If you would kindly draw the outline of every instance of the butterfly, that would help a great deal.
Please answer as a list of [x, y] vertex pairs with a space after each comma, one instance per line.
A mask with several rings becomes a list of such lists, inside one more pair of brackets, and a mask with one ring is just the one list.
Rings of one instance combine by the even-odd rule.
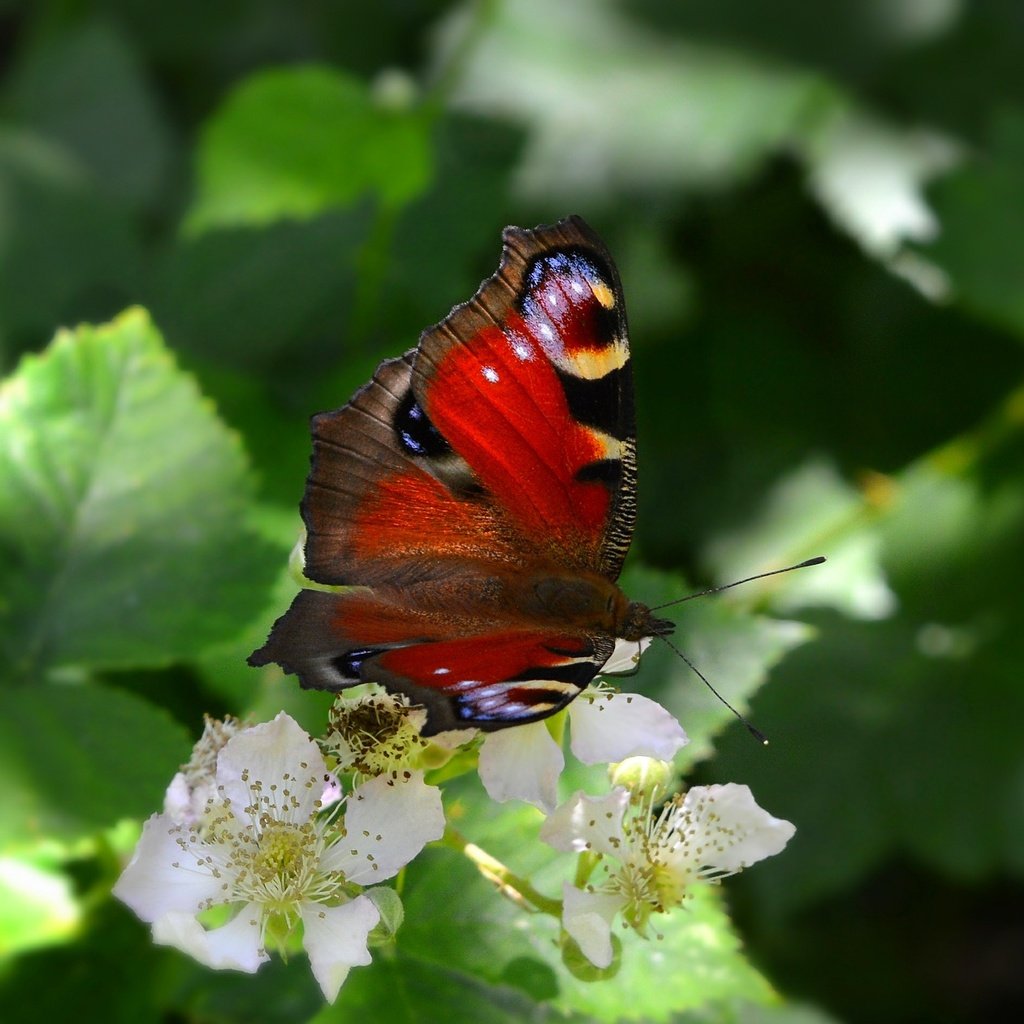
[[619, 274], [604, 243], [580, 217], [572, 217], [530, 230], [505, 228], [500, 266], [473, 297], [421, 335], [417, 347], [382, 364], [345, 407], [312, 418], [313, 456], [301, 511], [306, 528], [305, 571], [309, 579], [342, 591], [302, 590], [248, 662], [255, 667], [275, 662], [307, 688], [336, 691], [362, 683], [377, 683], [427, 709], [423, 735], [471, 727], [490, 731], [537, 721], [561, 710], [589, 685], [611, 656], [618, 642], [670, 634], [675, 625], [628, 598], [616, 584], [633, 534], [636, 512], [635, 420], [626, 314]]

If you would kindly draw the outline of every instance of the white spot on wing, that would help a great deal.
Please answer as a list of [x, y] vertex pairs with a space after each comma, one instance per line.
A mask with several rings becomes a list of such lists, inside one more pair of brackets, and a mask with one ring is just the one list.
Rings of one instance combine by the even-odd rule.
[[481, 370], [483, 377], [491, 383], [497, 383], [500, 378], [498, 373], [492, 366], [484, 366]]

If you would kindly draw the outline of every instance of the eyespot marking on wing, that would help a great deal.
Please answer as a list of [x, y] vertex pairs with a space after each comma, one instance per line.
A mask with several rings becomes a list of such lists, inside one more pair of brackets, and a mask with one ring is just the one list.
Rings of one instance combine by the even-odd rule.
[[394, 429], [400, 444], [407, 453], [413, 456], [429, 458], [437, 458], [451, 453], [451, 447], [433, 424], [416, 399], [411, 388], [400, 403], [394, 414]]
[[525, 290], [519, 302], [519, 311], [527, 328], [538, 339], [546, 354], [563, 372], [585, 379], [598, 379], [627, 365], [629, 358], [624, 319], [618, 306], [611, 270], [597, 253], [579, 248], [565, 248], [550, 251], [534, 257], [527, 269]]

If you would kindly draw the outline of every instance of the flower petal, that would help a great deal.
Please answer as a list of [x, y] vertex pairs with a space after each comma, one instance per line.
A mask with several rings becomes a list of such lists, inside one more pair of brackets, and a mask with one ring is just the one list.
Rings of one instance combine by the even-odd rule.
[[622, 823], [624, 814], [629, 803], [629, 792], [623, 788], [617, 788], [600, 797], [591, 797], [582, 792], [578, 792], [554, 811], [541, 826], [539, 834], [541, 839], [557, 850], [576, 853], [588, 851], [621, 857], [624, 838]]
[[157, 919], [153, 925], [153, 937], [156, 944], [173, 946], [204, 965], [216, 969], [233, 969], [253, 974], [269, 957], [261, 943], [260, 910], [253, 904], [246, 904], [226, 925], [208, 931], [190, 914], [171, 912]]
[[165, 793], [164, 804], [164, 813], [171, 817], [177, 824], [192, 825], [201, 823], [208, 812], [212, 812], [216, 795], [216, 786], [212, 776], [197, 782], [193, 785], [189, 783], [187, 776], [182, 772], [177, 772]]
[[499, 803], [518, 798], [549, 812], [557, 802], [557, 782], [564, 765], [564, 755], [542, 721], [487, 734], [481, 748], [478, 766], [479, 775], [488, 794]]
[[477, 735], [479, 731], [474, 728], [462, 729], [449, 730], [437, 733], [429, 737], [429, 743], [435, 744], [445, 750], [454, 750], [472, 741]]
[[637, 641], [628, 641], [621, 639], [617, 639], [613, 653], [601, 668], [601, 674], [618, 674], [634, 672], [642, 654], [651, 644], [653, 638], [647, 637]]
[[640, 695], [597, 690], [592, 694], [586, 692], [570, 705], [571, 738], [570, 745], [575, 756], [585, 764], [622, 761], [628, 757], [640, 755], [669, 761], [678, 750], [688, 742], [688, 738], [677, 720], [657, 702]]
[[177, 823], [189, 823], [195, 820], [192, 811], [191, 789], [184, 774], [179, 771], [173, 778], [165, 793], [164, 804], [164, 813]]
[[611, 926], [615, 916], [626, 903], [625, 897], [619, 894], [590, 892], [580, 890], [568, 883], [563, 884], [563, 927], [576, 942], [587, 959], [598, 968], [606, 968], [611, 964], [613, 956], [611, 937]]
[[202, 859], [198, 843], [189, 840], [195, 836], [188, 826], [178, 825], [168, 814], [155, 814], [148, 819], [131, 859], [113, 889], [113, 894], [145, 922], [153, 922], [170, 912], [180, 912], [194, 916], [206, 901], [222, 895], [224, 878], [216, 878]]
[[[747, 785], [730, 784], [694, 787], [688, 791], [679, 812], [701, 831], [705, 837], [703, 857], [705, 863], [723, 872], [733, 873], [781, 851], [796, 831], [792, 823], [772, 816], [757, 805]], [[692, 838], [688, 841], [692, 844], [697, 840]]]
[[324, 790], [326, 766], [318, 747], [291, 717], [282, 711], [271, 721], [246, 729], [232, 737], [220, 752], [217, 764], [217, 783], [236, 815], [242, 820], [249, 820], [255, 828], [259, 813], [245, 813], [256, 801], [271, 809], [275, 820], [302, 823], [309, 820], [316, 811]]
[[343, 798], [344, 794], [343, 786], [336, 773], [332, 772], [327, 772], [325, 776], [323, 790], [320, 797], [320, 809], [322, 810], [330, 807], [336, 804]]
[[349, 796], [344, 817], [345, 836], [325, 851], [321, 861], [322, 870], [343, 872], [348, 881], [361, 885], [371, 885], [389, 878], [416, 856], [427, 842], [441, 838], [444, 830], [445, 820], [440, 791], [435, 787], [426, 785], [421, 772], [414, 772], [407, 777], [378, 776], [361, 785]]
[[379, 920], [379, 911], [369, 898], [361, 895], [351, 902], [340, 906], [328, 907], [309, 902], [301, 903], [300, 912], [304, 927], [303, 943], [309, 957], [312, 971], [328, 1003], [335, 1000], [351, 966], [369, 964], [372, 959], [366, 944], [369, 933]]

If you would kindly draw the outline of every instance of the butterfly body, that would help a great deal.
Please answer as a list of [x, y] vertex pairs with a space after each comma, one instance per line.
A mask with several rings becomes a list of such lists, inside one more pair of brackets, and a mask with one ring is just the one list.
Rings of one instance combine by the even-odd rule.
[[361, 682], [377, 682], [427, 708], [425, 735], [452, 728], [496, 729], [544, 718], [565, 706], [594, 678], [620, 640], [634, 641], [671, 631], [673, 625], [627, 597], [615, 583], [628, 547], [635, 517], [635, 449], [628, 339], [621, 287], [609, 253], [583, 221], [576, 217], [531, 231], [507, 228], [502, 264], [473, 298], [423, 334], [416, 349], [380, 365], [373, 379], [344, 408], [312, 418], [313, 464], [301, 510], [307, 527], [306, 574], [314, 581], [343, 588], [336, 592], [302, 590], [250, 664], [276, 662], [309, 687], [336, 690]]

